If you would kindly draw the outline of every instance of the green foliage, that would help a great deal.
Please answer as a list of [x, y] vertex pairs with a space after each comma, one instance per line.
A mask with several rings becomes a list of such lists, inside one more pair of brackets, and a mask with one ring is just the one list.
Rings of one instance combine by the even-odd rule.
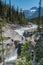
[[20, 62], [16, 65], [33, 65], [33, 62], [31, 60], [28, 62]]
[[38, 64], [39, 65], [43, 65], [43, 58], [41, 58]]
[[0, 43], [0, 47], [2, 44], [3, 43]]
[[0, 53], [5, 51], [7, 49], [0, 49]]
[[31, 49], [31, 47], [28, 41], [27, 40], [23, 46], [22, 45], [21, 56], [17, 59], [22, 59], [20, 60], [19, 60], [17, 65], [33, 65], [31, 52], [30, 47]]
[[20, 10], [19, 12], [19, 7], [17, 7], [16, 11], [15, 9], [12, 5], [12, 9], [9, 5], [5, 5], [1, 0], [0, 2], [0, 17], [4, 20], [5, 18], [7, 22], [17, 24], [24, 25], [28, 24], [28, 20], [26, 19], [24, 13]]
[[2, 40], [0, 35], [0, 37], [0, 41], [3, 40], [7, 40], [11, 38], [8, 37], [4, 37], [3, 35]]
[[20, 62], [16, 65], [24, 65], [22, 64], [24, 63]]
[[30, 46], [29, 42], [25, 41], [27, 42], [22, 46], [21, 53], [21, 58], [25, 58], [27, 60], [25, 61], [30, 61], [30, 59], [32, 59], [31, 51], [30, 50]]
[[38, 47], [36, 49], [36, 59], [39, 61], [42, 57], [43, 59], [43, 44], [42, 44], [38, 45]]
[[[32, 19], [31, 20], [32, 22], [38, 25], [38, 30], [39, 32], [43, 30], [43, 16], [41, 16], [39, 20], [39, 17]], [[41, 29], [40, 27], [41, 25]]]
[[0, 53], [2, 53], [3, 57], [0, 58], [0, 59], [4, 59], [3, 60], [0, 60], [0, 62], [3, 62], [3, 65], [4, 65], [4, 60], [5, 60], [4, 57], [4, 53], [6, 49], [4, 47], [3, 41], [6, 40], [10, 39], [8, 38], [10, 37], [6, 37], [2, 36], [2, 31], [3, 33], [2, 27], [4, 26], [4, 22], [2, 18], [0, 18]]

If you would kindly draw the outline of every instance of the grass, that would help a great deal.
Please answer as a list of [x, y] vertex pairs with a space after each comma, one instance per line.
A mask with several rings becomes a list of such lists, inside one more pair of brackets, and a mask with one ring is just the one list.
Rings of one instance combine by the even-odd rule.
[[3, 44], [1, 43], [0, 43], [1, 46]]
[[7, 49], [0, 49], [0, 53], [5, 51]]
[[3, 35], [2, 39], [0, 35], [0, 41], [3, 40], [7, 40], [11, 38], [8, 37], [4, 37]]

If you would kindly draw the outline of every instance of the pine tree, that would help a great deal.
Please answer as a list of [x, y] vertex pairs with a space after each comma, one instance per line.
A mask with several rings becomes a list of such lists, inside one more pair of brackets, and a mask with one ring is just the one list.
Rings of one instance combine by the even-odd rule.
[[39, 1], [39, 5], [38, 14], [38, 30], [40, 33], [41, 29], [41, 0]]
[[2, 32], [3, 32], [2, 29], [2, 22], [1, 24], [2, 20], [0, 20], [0, 36], [1, 34], [0, 38], [1, 36], [0, 41], [1, 41], [0, 46], [2, 46], [2, 49], [1, 47], [0, 52], [2, 52], [2, 59], [3, 65], [4, 65], [4, 47], [3, 43]]

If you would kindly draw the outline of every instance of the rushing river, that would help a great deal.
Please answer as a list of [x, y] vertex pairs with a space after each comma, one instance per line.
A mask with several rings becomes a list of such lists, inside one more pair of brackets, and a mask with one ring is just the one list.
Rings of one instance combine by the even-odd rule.
[[[23, 33], [25, 30], [32, 29], [32, 28], [37, 28], [37, 25], [32, 25], [31, 27], [23, 27], [19, 29], [14, 30], [13, 31], [11, 30], [10, 32], [8, 31], [8, 33], [5, 34], [6, 36], [10, 36], [11, 38], [14, 38], [14, 31], [20, 34], [20, 35], [23, 35]], [[9, 62], [14, 61], [17, 59], [17, 49], [15, 49], [11, 55], [8, 55], [6, 56], [5, 62], [8, 62], [8, 64], [5, 65], [12, 65], [12, 64], [9, 64]], [[9, 32], [9, 35], [8, 35]], [[10, 34], [11, 33], [11, 34]]]
[[16, 48], [11, 55], [7, 55], [6, 58], [5, 62], [7, 63], [4, 65], [12, 65], [14, 60], [15, 62], [17, 58], [17, 52], [18, 48]]

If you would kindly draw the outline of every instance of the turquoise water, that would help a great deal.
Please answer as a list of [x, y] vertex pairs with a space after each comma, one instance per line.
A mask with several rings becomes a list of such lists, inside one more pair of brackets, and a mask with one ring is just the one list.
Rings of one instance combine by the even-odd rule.
[[11, 58], [12, 57], [16, 56], [17, 58], [17, 50], [19, 49], [14, 49], [12, 53], [7, 55], [6, 54], [6, 58], [5, 56], [6, 60]]

